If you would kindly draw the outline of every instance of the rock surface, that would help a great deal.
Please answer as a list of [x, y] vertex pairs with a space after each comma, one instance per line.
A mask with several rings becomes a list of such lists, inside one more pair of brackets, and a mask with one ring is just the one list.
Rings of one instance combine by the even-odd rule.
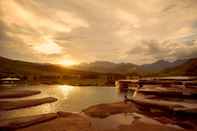
[[17, 90], [13, 89], [15, 90], [11, 89], [6, 89], [8, 90], [2, 90], [0, 93], [0, 98], [16, 98], [30, 96], [38, 94], [42, 93], [40, 92], [42, 91], [32, 90]]
[[93, 117], [95, 117], [104, 118], [114, 114], [123, 113], [129, 113], [129, 112], [131, 113], [137, 111], [137, 109], [132, 103], [128, 103], [120, 102], [119, 103], [105, 104], [101, 104], [92, 106], [82, 111], [87, 115]]
[[[133, 112], [135, 113], [137, 109], [135, 109], [131, 103], [126, 104], [122, 102], [118, 102], [120, 103], [102, 104], [93, 106], [88, 108], [89, 109], [84, 110], [84, 113], [88, 115], [88, 116], [78, 113], [62, 112], [52, 113], [40, 115], [23, 117], [0, 121], [0, 130], [4, 130], [29, 131], [132, 131], [144, 131], [142, 130], [151, 131], [187, 131], [182, 128], [178, 127], [176, 127], [176, 125], [169, 126], [165, 124], [155, 124], [151, 123], [151, 118], [145, 119], [139, 115], [140, 116], [134, 115], [133, 116], [134, 120], [130, 121], [131, 122], [127, 124], [123, 124], [121, 121], [122, 124], [118, 125], [117, 128], [110, 128], [106, 130], [99, 130], [98, 126], [103, 126], [99, 124], [98, 125], [89, 118], [92, 116], [97, 118], [95, 119], [100, 119], [101, 121], [107, 119], [104, 117], [110, 116], [115, 114]], [[113, 120], [109, 122], [111, 123], [109, 124], [116, 124], [117, 120]]]
[[142, 122], [138, 121], [140, 122], [136, 122], [129, 125], [121, 125], [117, 128], [119, 129], [105, 130], [108, 131], [185, 131], [187, 130], [175, 128], [161, 125], [155, 125], [147, 123]]
[[58, 115], [55, 113], [48, 113], [50, 114], [45, 114], [33, 116], [29, 116], [25, 117], [16, 118], [5, 120], [0, 121], [0, 130], [8, 130], [20, 128], [28, 126], [35, 124], [36, 124], [46, 121], [51, 120], [57, 118]]
[[57, 101], [57, 99], [52, 97], [48, 97], [44, 98], [35, 99], [21, 100], [16, 100], [12, 101], [10, 100], [6, 100], [0, 101], [0, 110], [9, 110], [21, 108], [27, 107], [34, 106], [46, 103], [49, 103]]
[[87, 119], [81, 115], [80, 114], [64, 112], [58, 112], [57, 115], [58, 117], [55, 119], [30, 126], [25, 128], [17, 129], [17, 131], [94, 131], [93, 127], [91, 126], [91, 122]]

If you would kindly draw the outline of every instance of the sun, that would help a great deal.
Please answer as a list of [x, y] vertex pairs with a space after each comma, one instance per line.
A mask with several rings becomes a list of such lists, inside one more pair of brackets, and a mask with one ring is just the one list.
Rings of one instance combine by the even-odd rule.
[[71, 66], [79, 64], [75, 61], [70, 59], [63, 59], [65, 60], [61, 60], [57, 63], [63, 66]]

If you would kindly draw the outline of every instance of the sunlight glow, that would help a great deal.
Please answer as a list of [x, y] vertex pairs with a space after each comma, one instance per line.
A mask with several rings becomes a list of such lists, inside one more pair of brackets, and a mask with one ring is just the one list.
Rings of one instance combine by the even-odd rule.
[[60, 60], [58, 63], [59, 65], [66, 66], [70, 66], [77, 65], [79, 63], [71, 59], [62, 59], [64, 60]]

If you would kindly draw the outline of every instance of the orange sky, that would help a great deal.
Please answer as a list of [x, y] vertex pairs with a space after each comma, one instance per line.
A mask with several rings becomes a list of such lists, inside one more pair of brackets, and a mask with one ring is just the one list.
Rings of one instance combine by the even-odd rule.
[[197, 0], [121, 0], [117, 1], [111, 0], [85, 0], [79, 2], [78, 0], [6, 0], [2, 0], [0, 3], [0, 55], [11, 58], [36, 62], [45, 62], [68, 65], [77, 64], [81, 62], [88, 62], [100, 60], [119, 62], [129, 62], [139, 64], [149, 63], [160, 59], [171, 60], [186, 58], [197, 57]]

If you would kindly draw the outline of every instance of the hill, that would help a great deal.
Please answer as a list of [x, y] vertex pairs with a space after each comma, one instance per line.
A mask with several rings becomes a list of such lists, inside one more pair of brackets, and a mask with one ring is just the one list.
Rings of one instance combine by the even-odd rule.
[[66, 68], [58, 65], [48, 64], [34, 63], [8, 59], [9, 58], [0, 57], [0, 78], [11, 77], [15, 77], [20, 78], [20, 82], [21, 84], [25, 83], [32, 84], [61, 84], [78, 85], [85, 86], [83, 85], [90, 86], [96, 86], [101, 85], [99, 86], [110, 85], [114, 85], [114, 82], [118, 79], [123, 79], [126, 77], [120, 74], [110, 73], [100, 73], [88, 71]]
[[98, 61], [90, 63], [83, 63], [76, 66], [72, 67], [72, 69], [82, 70], [85, 71], [89, 71], [101, 73], [111, 73], [128, 74], [133, 74], [144, 75], [152, 73], [157, 73], [165, 69], [172, 68], [182, 64], [186, 62], [188, 60], [177, 60], [173, 62], [171, 62], [163, 60], [160, 60], [150, 64], [138, 65], [130, 63], [116, 63], [105, 61]]
[[197, 67], [197, 58], [195, 59], [183, 60], [179, 60], [172, 62], [161, 60], [154, 63], [150, 64], [141, 65], [141, 66], [130, 63], [116, 63], [105, 61], [98, 61], [90, 63], [84, 63], [68, 68], [63, 67], [58, 65], [48, 64], [34, 63], [8, 59], [9, 58], [0, 57], [0, 75], [5, 74], [13, 74], [21, 76], [27, 75], [56, 76], [60, 75], [63, 76], [90, 76], [94, 77], [96, 75], [116, 74], [129, 75], [141, 75], [141, 76], [153, 73], [151, 74], [159, 73], [155, 75], [161, 74], [168, 75], [197, 75], [197, 71], [195, 70]]
[[172, 68], [182, 64], [186, 62], [187, 60], [185, 59], [183, 60], [177, 60], [173, 62], [166, 61], [164, 60], [160, 60], [155, 62], [151, 64], [145, 64], [139, 67], [142, 67], [140, 68], [147, 72], [151, 72], [154, 73], [159, 72], [163, 70], [168, 68]]
[[83, 63], [79, 65], [72, 67], [74, 69], [82, 70], [87, 71], [103, 73], [111, 73], [126, 74], [132, 73], [136, 72], [134, 73], [139, 73], [142, 71], [139, 68], [139, 66], [131, 63], [116, 63], [104, 61], [95, 61], [97, 62], [89, 63]]
[[0, 65], [1, 65], [0, 69], [0, 73], [3, 74], [7, 74], [30, 75], [49, 75], [47, 76], [54, 75], [72, 75], [79, 74], [90, 73], [88, 72], [81, 71], [70, 69], [56, 65], [50, 64], [45, 64], [35, 63], [27, 62], [16, 60], [12, 60], [7, 58], [1, 57], [0, 58]]
[[190, 59], [184, 63], [175, 67], [166, 69], [160, 72], [160, 74], [168, 75], [179, 76], [197, 76], [197, 58], [192, 58], [194, 59]]

